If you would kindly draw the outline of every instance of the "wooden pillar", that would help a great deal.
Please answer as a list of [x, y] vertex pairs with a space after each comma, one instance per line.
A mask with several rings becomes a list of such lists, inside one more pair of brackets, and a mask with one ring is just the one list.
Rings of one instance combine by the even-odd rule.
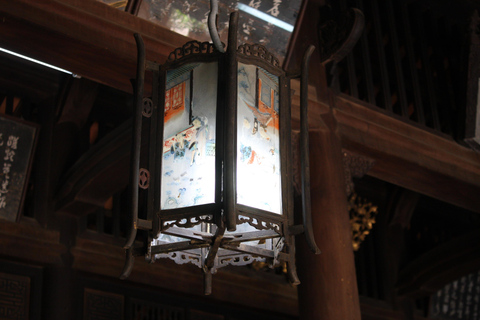
[[[302, 237], [297, 237], [297, 260], [298, 272], [301, 283], [298, 288], [300, 313], [300, 319], [349, 320], [360, 320], [361, 316], [356, 278], [346, 194], [341, 145], [339, 139], [332, 128], [325, 126], [323, 128], [310, 131], [310, 158], [313, 229], [318, 247], [323, 252], [319, 255], [314, 255], [309, 249]], [[329, 112], [327, 122], [331, 127], [335, 125], [333, 116]]]

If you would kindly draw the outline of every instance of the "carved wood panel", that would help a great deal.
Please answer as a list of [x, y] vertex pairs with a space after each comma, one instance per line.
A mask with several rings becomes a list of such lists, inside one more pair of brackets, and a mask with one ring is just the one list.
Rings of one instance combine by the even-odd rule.
[[131, 299], [131, 314], [128, 315], [128, 319], [158, 320], [186, 320], [185, 310], [182, 308], [159, 304], [137, 299]]
[[345, 174], [345, 178], [346, 192], [349, 196], [354, 190], [354, 186], [352, 178], [361, 178], [371, 169], [375, 162], [375, 160], [343, 149], [343, 163]]
[[84, 295], [84, 320], [124, 320], [124, 299], [123, 295], [114, 294], [96, 290], [85, 288]]
[[18, 320], [29, 319], [30, 289], [30, 277], [15, 275], [4, 273], [0, 273], [0, 319], [7, 320]]
[[197, 310], [191, 310], [190, 320], [225, 320], [225, 318], [223, 315], [215, 314], [210, 313]]

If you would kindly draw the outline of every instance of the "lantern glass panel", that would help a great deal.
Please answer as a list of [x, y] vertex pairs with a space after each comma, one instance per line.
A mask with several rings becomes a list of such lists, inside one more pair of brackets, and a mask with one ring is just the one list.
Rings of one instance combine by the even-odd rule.
[[215, 149], [218, 66], [217, 61], [208, 63], [191, 63], [167, 72], [164, 118], [164, 139], [162, 167], [161, 209], [181, 208], [215, 202]]
[[279, 214], [281, 214], [281, 182], [280, 159], [280, 135], [279, 98], [279, 78], [260, 67], [239, 62], [238, 66], [237, 129], [237, 203]]

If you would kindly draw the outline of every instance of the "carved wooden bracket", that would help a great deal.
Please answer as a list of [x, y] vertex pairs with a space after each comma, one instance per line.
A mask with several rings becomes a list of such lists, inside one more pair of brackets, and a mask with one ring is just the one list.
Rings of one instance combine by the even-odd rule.
[[363, 177], [374, 164], [375, 160], [367, 157], [356, 154], [346, 150], [343, 150], [343, 162], [345, 173], [345, 177], [346, 193], [348, 197], [354, 190], [353, 178], [359, 178]]
[[326, 64], [331, 61], [336, 63], [342, 60], [353, 48], [363, 32], [365, 23], [365, 19], [363, 14], [359, 9], [351, 8], [345, 11], [340, 9], [337, 3], [333, 2], [332, 4], [328, 4], [320, 8], [320, 21], [318, 28], [319, 49], [322, 63]]

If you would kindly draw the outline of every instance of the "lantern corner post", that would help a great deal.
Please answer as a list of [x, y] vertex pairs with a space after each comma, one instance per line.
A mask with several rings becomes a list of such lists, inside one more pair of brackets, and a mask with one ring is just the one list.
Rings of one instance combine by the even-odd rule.
[[228, 44], [226, 56], [227, 79], [225, 116], [224, 127], [225, 136], [224, 145], [224, 209], [226, 229], [229, 231], [235, 231], [237, 222], [236, 203], [236, 160], [237, 138], [237, 60], [237, 36], [238, 12], [234, 12], [230, 15], [228, 39]]

